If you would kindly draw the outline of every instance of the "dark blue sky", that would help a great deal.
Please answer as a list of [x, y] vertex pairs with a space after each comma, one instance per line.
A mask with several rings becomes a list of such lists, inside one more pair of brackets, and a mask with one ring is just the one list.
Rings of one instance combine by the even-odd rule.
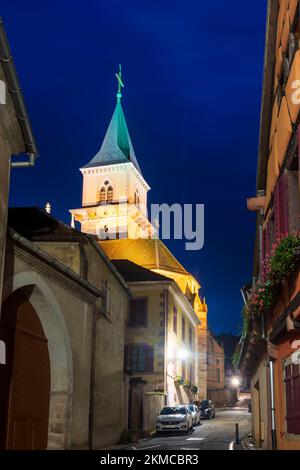
[[43, 207], [48, 200], [52, 203], [53, 215], [69, 223], [68, 209], [80, 207], [82, 180], [78, 168], [89, 161], [99, 148], [115, 105], [116, 81], [114, 77], [118, 62], [122, 61], [124, 82], [123, 107], [136, 154], [144, 175], [151, 187], [150, 202], [205, 203], [205, 247], [200, 252], [186, 252], [182, 241], [166, 243], [187, 269], [195, 275], [202, 285], [202, 294], [206, 295], [209, 308], [209, 323], [214, 331], [237, 332], [242, 304], [239, 288], [251, 278], [254, 234], [254, 215], [246, 211], [246, 197], [254, 194], [263, 62], [266, 1], [252, 0], [245, 9], [239, 0], [224, 1], [140, 0], [115, 1], [93, 0], [79, 1], [1, 0], [1, 11], [24, 92], [41, 157], [34, 169], [13, 170], [11, 186], [11, 205], [34, 205]]

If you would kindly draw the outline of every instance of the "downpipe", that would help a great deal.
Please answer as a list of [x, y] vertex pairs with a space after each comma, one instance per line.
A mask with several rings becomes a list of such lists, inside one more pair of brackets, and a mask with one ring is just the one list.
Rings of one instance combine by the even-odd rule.
[[33, 167], [35, 164], [37, 156], [34, 154], [29, 154], [29, 159], [26, 161], [21, 161], [15, 162], [17, 161], [12, 162], [11, 160], [11, 168], [20, 168]]
[[274, 386], [274, 363], [271, 359], [269, 362], [270, 386], [271, 396], [271, 428], [272, 446], [272, 450], [277, 450], [277, 442], [276, 429], [275, 408]]

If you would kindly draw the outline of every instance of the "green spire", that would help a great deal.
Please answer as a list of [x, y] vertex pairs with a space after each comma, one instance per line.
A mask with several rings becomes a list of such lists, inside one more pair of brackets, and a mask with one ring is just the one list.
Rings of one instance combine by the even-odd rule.
[[115, 74], [118, 81], [118, 85], [117, 100], [119, 102], [122, 96], [121, 89], [122, 87], [123, 89], [124, 85], [122, 81], [122, 75], [121, 64], [119, 64], [119, 73], [117, 73]]
[[117, 103], [111, 120], [100, 149], [94, 157], [85, 167], [101, 166], [120, 163], [132, 162], [139, 172], [141, 173], [135, 154], [130, 137], [127, 126], [121, 103], [121, 99], [122, 95], [121, 91], [124, 86], [122, 79], [121, 64], [119, 66], [119, 72], [115, 74], [118, 82]]

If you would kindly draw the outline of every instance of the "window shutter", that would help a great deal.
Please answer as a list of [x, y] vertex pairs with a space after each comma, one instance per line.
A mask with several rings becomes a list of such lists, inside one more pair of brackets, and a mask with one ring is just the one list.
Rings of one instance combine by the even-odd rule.
[[271, 246], [271, 236], [270, 232], [271, 228], [270, 217], [266, 225], [265, 234], [265, 256], [267, 256], [270, 254]]
[[261, 269], [262, 279], [265, 280], [266, 276], [266, 266], [265, 262], [266, 256], [266, 227], [262, 232], [262, 247], [261, 260], [262, 266], [261, 264]]
[[285, 386], [286, 410], [287, 432], [293, 434], [300, 434], [300, 370], [299, 365], [291, 364], [285, 367], [285, 380], [284, 378]]
[[288, 233], [288, 213], [287, 190], [287, 176], [285, 171], [278, 180], [274, 193], [275, 218], [276, 240], [281, 239], [284, 235]]
[[293, 364], [292, 365], [292, 381], [293, 387], [292, 391], [293, 395], [293, 414], [292, 433], [296, 434], [300, 434], [300, 369], [299, 365]]

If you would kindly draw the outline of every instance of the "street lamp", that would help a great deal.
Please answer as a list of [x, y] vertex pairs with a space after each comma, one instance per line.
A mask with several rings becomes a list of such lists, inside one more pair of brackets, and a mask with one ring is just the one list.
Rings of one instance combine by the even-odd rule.
[[231, 385], [235, 388], [238, 388], [240, 384], [240, 380], [239, 377], [235, 376], [236, 377], [232, 377], [231, 381]]
[[177, 353], [177, 357], [182, 360], [186, 360], [188, 358], [189, 354], [187, 350], [185, 349], [180, 349]]

